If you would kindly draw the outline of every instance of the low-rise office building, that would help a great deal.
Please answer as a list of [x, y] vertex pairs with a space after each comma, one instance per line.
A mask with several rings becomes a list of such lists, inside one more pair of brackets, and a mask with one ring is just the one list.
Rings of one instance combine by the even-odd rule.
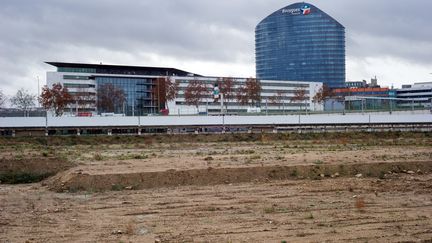
[[424, 82], [420, 83], [416, 83], [412, 85], [403, 85], [401, 89], [396, 89], [396, 95], [398, 99], [397, 103], [398, 107], [405, 108], [411, 108], [415, 107], [426, 108], [432, 108], [432, 82]]
[[[139, 115], [158, 114], [162, 109], [168, 108], [171, 114], [181, 114], [218, 113], [224, 112], [229, 113], [237, 113], [251, 111], [272, 112], [295, 111], [303, 110], [318, 111], [324, 110], [322, 105], [313, 103], [313, 98], [322, 86], [322, 83], [315, 82], [258, 80], [261, 87], [259, 102], [248, 104], [239, 101], [236, 95], [241, 87], [245, 85], [247, 78], [231, 78], [233, 82], [232, 95], [225, 97], [223, 107], [220, 99], [215, 99], [213, 92], [218, 83], [222, 81], [222, 77], [207, 77], [173, 68], [126, 66], [116, 65], [91, 64], [52, 62], [47, 63], [56, 67], [57, 71], [47, 73], [47, 85], [51, 86], [55, 83], [60, 83], [67, 88], [74, 98], [74, 102], [66, 109], [66, 115], [96, 115], [107, 112], [128, 115]], [[125, 98], [123, 102], [114, 104], [111, 110], [105, 110], [99, 106], [98, 96], [105, 85], [109, 85], [122, 91]], [[186, 103], [185, 92], [190, 82], [197, 80], [205, 85], [206, 93], [195, 106]], [[165, 106], [158, 82], [161, 77], [169, 77], [173, 83], [178, 83], [178, 91], [175, 99], [167, 102], [167, 107]], [[296, 90], [303, 90], [304, 100], [293, 100]]]
[[117, 65], [89, 64], [54, 62], [48, 62], [46, 63], [56, 67], [58, 71], [52, 72], [47, 72], [47, 84], [50, 88], [54, 83], [60, 83], [67, 88], [75, 99], [74, 103], [68, 106], [67, 113], [76, 115], [79, 114], [90, 114], [94, 115], [105, 111], [98, 110], [97, 104], [97, 94], [101, 87], [109, 84], [123, 91], [126, 100], [120, 104], [115, 104], [114, 110], [108, 112], [121, 113], [128, 115], [144, 115], [159, 112], [157, 100], [155, 96], [155, 78], [162, 76], [199, 76], [195, 74], [178, 69], [154, 67], [125, 66]]

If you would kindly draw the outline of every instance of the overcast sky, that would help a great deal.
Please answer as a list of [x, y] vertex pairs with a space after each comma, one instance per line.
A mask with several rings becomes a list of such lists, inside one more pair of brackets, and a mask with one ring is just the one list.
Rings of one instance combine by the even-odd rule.
[[[258, 22], [273, 12], [295, 2], [278, 0], [74, 0], [0, 0], [0, 89], [9, 95], [14, 94], [18, 88], [24, 87], [37, 94], [37, 76], [39, 76], [41, 84], [45, 84], [46, 71], [55, 71], [43, 61], [98, 63], [173, 67], [205, 75], [247, 77], [255, 76], [254, 37], [254, 29]], [[432, 81], [432, 27], [431, 0], [366, 0], [358, 1], [336, 0], [313, 0], [309, 2], [336, 18], [346, 28], [347, 80], [367, 80], [376, 75], [381, 85], [398, 87], [405, 83]]]

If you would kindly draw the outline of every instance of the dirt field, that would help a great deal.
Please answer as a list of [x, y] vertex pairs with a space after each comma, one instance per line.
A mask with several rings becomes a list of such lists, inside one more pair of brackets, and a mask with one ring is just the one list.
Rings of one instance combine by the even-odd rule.
[[[39, 183], [16, 185], [0, 184], [0, 242], [243, 242], [347, 242], [401, 242], [432, 241], [432, 137], [428, 134], [398, 134], [358, 134], [288, 137], [278, 135], [232, 138], [214, 137], [148, 138], [90, 139], [71, 142], [57, 138], [46, 146], [46, 141], [4, 140], [0, 147], [0, 173], [5, 172], [5, 164], [17, 159], [22, 165], [27, 161], [69, 161], [53, 168], [66, 170], [54, 177]], [[67, 183], [73, 179], [83, 187], [67, 187]], [[87, 183], [85, 178], [97, 178], [97, 182]], [[161, 173], [159, 177], [144, 177], [153, 173]], [[119, 183], [134, 180], [139, 184]], [[106, 186], [97, 188], [98, 183]]]

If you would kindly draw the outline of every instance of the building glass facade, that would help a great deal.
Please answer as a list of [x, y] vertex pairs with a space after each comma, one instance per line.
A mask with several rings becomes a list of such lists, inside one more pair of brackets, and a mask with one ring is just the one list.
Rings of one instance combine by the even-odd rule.
[[[220, 114], [222, 110], [231, 114], [249, 112], [256, 112], [258, 106], [267, 113], [279, 114], [286, 111], [317, 110], [322, 110], [322, 104], [312, 104], [312, 98], [322, 86], [322, 83], [312, 82], [273, 80], [257, 80], [261, 87], [260, 100], [252, 102], [250, 98], [246, 104], [237, 100], [237, 94], [240, 88], [244, 88], [248, 78], [207, 77], [172, 68], [147, 67], [112, 65], [72, 63], [58, 63], [48, 62], [57, 68], [57, 72], [47, 72], [47, 86], [60, 82], [69, 92], [76, 100], [67, 107], [68, 115], [77, 116], [89, 116], [96, 115], [109, 116], [113, 115], [140, 116], [152, 114], [167, 114], [167, 108], [170, 114], [189, 115], [204, 113]], [[197, 107], [186, 102], [185, 91], [192, 80], [197, 80], [206, 86], [207, 91], [198, 103]], [[231, 79], [232, 85], [232, 91], [230, 95], [224, 94], [223, 104], [226, 108], [222, 108], [221, 100], [217, 101], [212, 93], [216, 84], [221, 84], [226, 79]], [[165, 101], [165, 87], [161, 85], [167, 76], [160, 74], [167, 74], [171, 81], [178, 85], [175, 99]], [[295, 101], [291, 99], [299, 88], [305, 90], [305, 101]], [[125, 98], [124, 102], [111, 93], [122, 92]], [[111, 85], [104, 89], [103, 85]]]
[[327, 14], [311, 4], [305, 3], [295, 3], [279, 10], [268, 16], [257, 25], [255, 32], [255, 36], [256, 44], [255, 48], [256, 54], [256, 74], [258, 79], [275, 80], [292, 80], [316, 82], [322, 82], [332, 88], [339, 87], [344, 87], [345, 77], [345, 30], [343, 26]]
[[[125, 100], [124, 104], [117, 104], [114, 108], [114, 113], [121, 113], [129, 116], [134, 115], [142, 115], [154, 113], [158, 113], [157, 104], [157, 96], [155, 99], [154, 90], [155, 85], [153, 78], [137, 78], [115, 77], [100, 77], [96, 76], [95, 78], [98, 89], [103, 85], [110, 84], [119, 89], [122, 90], [125, 96]], [[102, 110], [98, 112], [107, 112]]]
[[[157, 77], [171, 76], [201, 77], [201, 75], [174, 68], [139, 66], [111, 65], [101, 64], [70, 63], [57, 62], [47, 62], [47, 64], [57, 67], [57, 73], [47, 72], [47, 84], [50, 86], [55, 83], [60, 83], [67, 87], [70, 93], [77, 101], [69, 105], [68, 109], [77, 116], [83, 115], [82, 112], [92, 112], [88, 115], [95, 114], [108, 113], [123, 114], [127, 116], [138, 115], [143, 115], [159, 113], [160, 109], [164, 109], [165, 105], [158, 96], [159, 92], [158, 85], [156, 81]], [[106, 105], [104, 110], [104, 105], [98, 105], [98, 92], [102, 86], [107, 84], [110, 84], [124, 93], [125, 101], [114, 105], [114, 111]]]

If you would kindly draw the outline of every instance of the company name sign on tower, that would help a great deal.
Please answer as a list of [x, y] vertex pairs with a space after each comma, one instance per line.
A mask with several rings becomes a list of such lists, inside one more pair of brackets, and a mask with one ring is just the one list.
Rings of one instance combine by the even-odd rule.
[[305, 5], [301, 8], [286, 9], [282, 9], [282, 13], [286, 13], [292, 15], [301, 15], [299, 14], [307, 15], [311, 13], [311, 9], [310, 6], [306, 5]]

